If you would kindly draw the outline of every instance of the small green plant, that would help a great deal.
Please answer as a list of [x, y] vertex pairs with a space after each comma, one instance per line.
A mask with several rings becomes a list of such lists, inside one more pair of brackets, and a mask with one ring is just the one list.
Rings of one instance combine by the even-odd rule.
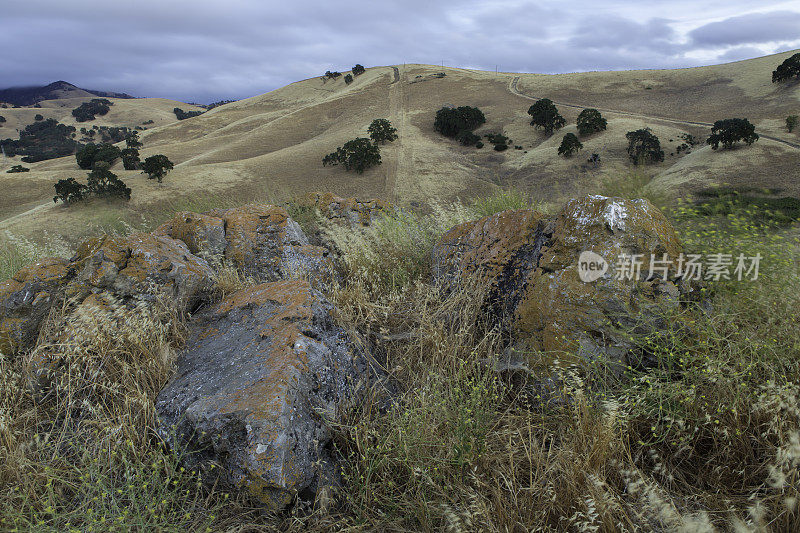
[[36, 114], [34, 118], [35, 121], [40, 121], [44, 120], [44, 119], [43, 115], [39, 114]]
[[565, 157], [570, 157], [576, 153], [584, 147], [576, 135], [572, 133], [566, 133], [563, 138], [561, 144], [558, 149], [558, 154]]
[[790, 133], [794, 131], [794, 130], [797, 126], [799, 118], [798, 115], [791, 115], [786, 118], [786, 127], [788, 132]]

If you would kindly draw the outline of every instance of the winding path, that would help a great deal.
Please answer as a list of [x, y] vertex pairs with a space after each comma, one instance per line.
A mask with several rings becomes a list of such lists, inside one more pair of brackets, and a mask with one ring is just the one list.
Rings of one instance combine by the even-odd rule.
[[[681, 120], [667, 117], [657, 116], [603, 108], [594, 108], [604, 113], [607, 113], [659, 121], [682, 125], [712, 127], [713, 123]], [[515, 76], [509, 84], [509, 91], [518, 96], [531, 100], [537, 101], [543, 98], [529, 95], [520, 91], [518, 87], [520, 76]], [[760, 138], [766, 139], [783, 144], [796, 149], [800, 149], [800, 144], [764, 134], [759, 134]], [[553, 102], [560, 106], [581, 109], [587, 108], [589, 106], [557, 101]]]
[[393, 80], [389, 85], [389, 113], [391, 122], [398, 131], [398, 139], [391, 143], [396, 153], [392, 164], [387, 168], [386, 179], [384, 187], [387, 198], [391, 201], [396, 201], [396, 188], [398, 172], [410, 165], [412, 156], [411, 143], [403, 140], [407, 133], [407, 108], [406, 95], [401, 82], [399, 67], [392, 67], [394, 76]]

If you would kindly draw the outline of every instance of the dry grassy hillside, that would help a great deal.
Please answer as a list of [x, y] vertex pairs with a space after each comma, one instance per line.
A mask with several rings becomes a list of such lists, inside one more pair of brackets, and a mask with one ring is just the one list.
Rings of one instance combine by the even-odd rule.
[[[549, 202], [598, 189], [606, 178], [631, 172], [624, 133], [648, 126], [659, 136], [667, 159], [646, 170], [655, 177], [650, 185], [676, 198], [713, 183], [745, 184], [782, 189], [784, 195], [800, 196], [800, 137], [782, 128], [786, 115], [800, 113], [800, 83], [771, 84], [771, 71], [792, 52], [716, 66], [674, 70], [609, 72], [551, 75], [496, 73], [421, 65], [371, 68], [348, 86], [342, 79], [324, 82], [316, 77], [255, 97], [216, 108], [202, 116], [153, 128], [142, 134], [142, 157], [162, 152], [177, 164], [161, 186], [117, 164], [114, 171], [133, 188], [133, 199], [124, 206], [95, 203], [67, 208], [52, 205], [52, 184], [61, 177], [84, 177], [72, 157], [32, 164], [28, 174], [0, 174], [5, 194], [0, 203], [0, 228], [24, 235], [47, 228], [63, 233], [83, 229], [89, 221], [120, 217], [134, 220], [181, 198], [279, 199], [313, 190], [328, 190], [343, 195], [378, 196], [405, 205], [483, 194], [498, 186], [514, 186]], [[463, 146], [433, 131], [434, 112], [445, 104], [479, 106], [488, 122], [476, 132], [503, 132], [523, 149], [500, 152]], [[382, 148], [383, 164], [361, 175], [321, 164], [321, 157], [355, 136], [364, 136], [371, 119], [386, 117], [398, 128], [399, 140]], [[702, 123], [733, 117], [749, 117], [763, 137], [754, 145], [723, 153], [702, 145], [687, 155], [675, 153], [681, 132], [705, 138], [710, 128]], [[121, 115], [131, 116], [131, 126], [153, 118], [157, 126], [174, 117], [171, 111], [177, 103], [164, 100], [117, 100], [111, 112], [96, 123], [122, 125]], [[568, 160], [555, 153], [564, 133], [576, 131], [575, 120], [582, 106], [599, 108], [608, 120], [608, 130], [583, 139], [584, 151]], [[527, 110], [535, 96], [555, 100], [568, 125], [549, 138], [529, 125]], [[50, 113], [66, 123], [72, 105], [5, 111]], [[599, 152], [603, 163], [596, 169], [586, 163], [587, 155]], [[5, 168], [16, 162], [6, 159]]]

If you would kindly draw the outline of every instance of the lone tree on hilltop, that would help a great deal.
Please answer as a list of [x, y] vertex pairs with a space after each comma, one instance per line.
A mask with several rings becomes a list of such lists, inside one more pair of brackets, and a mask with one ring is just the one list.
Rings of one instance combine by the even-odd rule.
[[361, 65], [360, 64], [356, 64], [351, 70], [353, 75], [355, 76], [359, 76], [359, 75], [364, 73], [365, 72], [365, 68]]
[[568, 133], [563, 136], [562, 142], [558, 150], [558, 154], [566, 157], [570, 157], [583, 147], [578, 138], [574, 133]]
[[625, 135], [629, 142], [627, 152], [631, 160], [636, 164], [659, 162], [664, 161], [664, 153], [661, 149], [659, 139], [652, 132], [649, 128], [645, 128], [629, 132]]
[[786, 81], [794, 77], [800, 77], [800, 53], [796, 53], [787, 59], [777, 67], [775, 71], [772, 72], [772, 81], [773, 83]]
[[564, 126], [566, 122], [563, 116], [561, 116], [553, 102], [550, 99], [544, 98], [529, 107], [528, 114], [532, 116], [531, 124], [537, 128], [542, 128], [547, 136], [552, 135], [553, 131]]
[[137, 131], [133, 131], [127, 135], [125, 139], [126, 144], [126, 148], [137, 149], [143, 146], [139, 139]]
[[438, 110], [436, 116], [434, 123], [434, 129], [438, 132], [447, 137], [453, 138], [463, 130], [471, 131], [486, 122], [485, 116], [481, 110], [476, 107], [463, 106], [458, 108], [444, 107]]
[[338, 147], [335, 152], [326, 155], [323, 159], [323, 165], [332, 165], [343, 164], [346, 170], [354, 170], [360, 174], [372, 166], [381, 165], [381, 160], [379, 147], [366, 138], [356, 138], [345, 143], [342, 147]]
[[581, 111], [577, 118], [577, 126], [579, 134], [583, 136], [604, 130], [607, 128], [607, 121], [597, 109], [589, 108]]
[[376, 143], [380, 143], [391, 142], [397, 139], [398, 137], [396, 133], [398, 131], [391, 124], [389, 120], [380, 118], [382, 119], [374, 119], [367, 130], [371, 139]]
[[173, 163], [165, 155], [160, 154], [147, 157], [141, 165], [143, 172], [147, 174], [149, 179], [157, 179], [158, 183], [162, 183], [163, 177], [174, 168]]
[[740, 140], [750, 145], [759, 139], [759, 135], [755, 133], [755, 127], [747, 119], [737, 118], [716, 121], [712, 127], [711, 134], [706, 141], [714, 150], [718, 149], [720, 142], [725, 149], [732, 149]]

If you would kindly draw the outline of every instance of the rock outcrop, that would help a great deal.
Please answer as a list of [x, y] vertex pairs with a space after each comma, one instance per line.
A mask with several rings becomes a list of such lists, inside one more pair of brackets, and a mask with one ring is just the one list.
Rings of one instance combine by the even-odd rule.
[[[513, 342], [509, 353], [511, 357], [524, 360], [526, 353], [548, 354], [562, 358], [569, 353], [579, 353], [584, 359], [629, 364], [631, 342], [619, 329], [639, 326], [642, 331], [660, 326], [660, 307], [676, 307], [680, 301], [696, 298], [697, 287], [675, 276], [681, 247], [674, 230], [661, 212], [646, 201], [589, 196], [571, 201], [554, 217], [528, 210], [508, 211], [457, 226], [443, 236], [433, 251], [434, 276], [438, 281], [453, 286], [463, 276], [473, 275], [489, 286], [486, 307], [511, 335]], [[591, 252], [607, 262], [607, 270], [595, 281], [582, 281], [578, 266], [581, 252]], [[639, 257], [643, 263], [639, 271], [621, 277], [625, 269], [619, 263], [620, 257]], [[669, 264], [652, 263], [668, 269], [668, 276], [650, 276], [651, 257], [660, 262], [666, 256]]]
[[323, 216], [334, 221], [343, 221], [352, 227], [361, 226], [369, 226], [378, 218], [392, 212], [392, 205], [388, 202], [379, 199], [361, 200], [354, 198], [343, 198], [330, 193], [314, 192], [308, 194], [302, 202], [306, 205], [317, 208]]
[[342, 401], [352, 392], [354, 383], [364, 372], [364, 362], [354, 355], [344, 332], [332, 324], [329, 305], [306, 281], [290, 280], [262, 284], [236, 293], [195, 318], [188, 347], [179, 355], [177, 374], [159, 395], [157, 406], [165, 438], [178, 440], [187, 448], [196, 465], [208, 472], [212, 460], [222, 464], [223, 470], [213, 478], [231, 489], [244, 489], [272, 509], [284, 507], [301, 491], [314, 490], [334, 475], [326, 445], [330, 437], [322, 418], [322, 412], [333, 418]]
[[192, 252], [215, 264], [225, 260], [249, 276], [261, 281], [273, 281], [289, 277], [326, 278], [332, 276], [332, 263], [325, 248], [311, 245], [300, 227], [283, 208], [269, 205], [249, 205], [244, 207], [220, 210], [216, 209], [203, 214], [179, 213], [157, 229], [154, 233], [183, 241]]

